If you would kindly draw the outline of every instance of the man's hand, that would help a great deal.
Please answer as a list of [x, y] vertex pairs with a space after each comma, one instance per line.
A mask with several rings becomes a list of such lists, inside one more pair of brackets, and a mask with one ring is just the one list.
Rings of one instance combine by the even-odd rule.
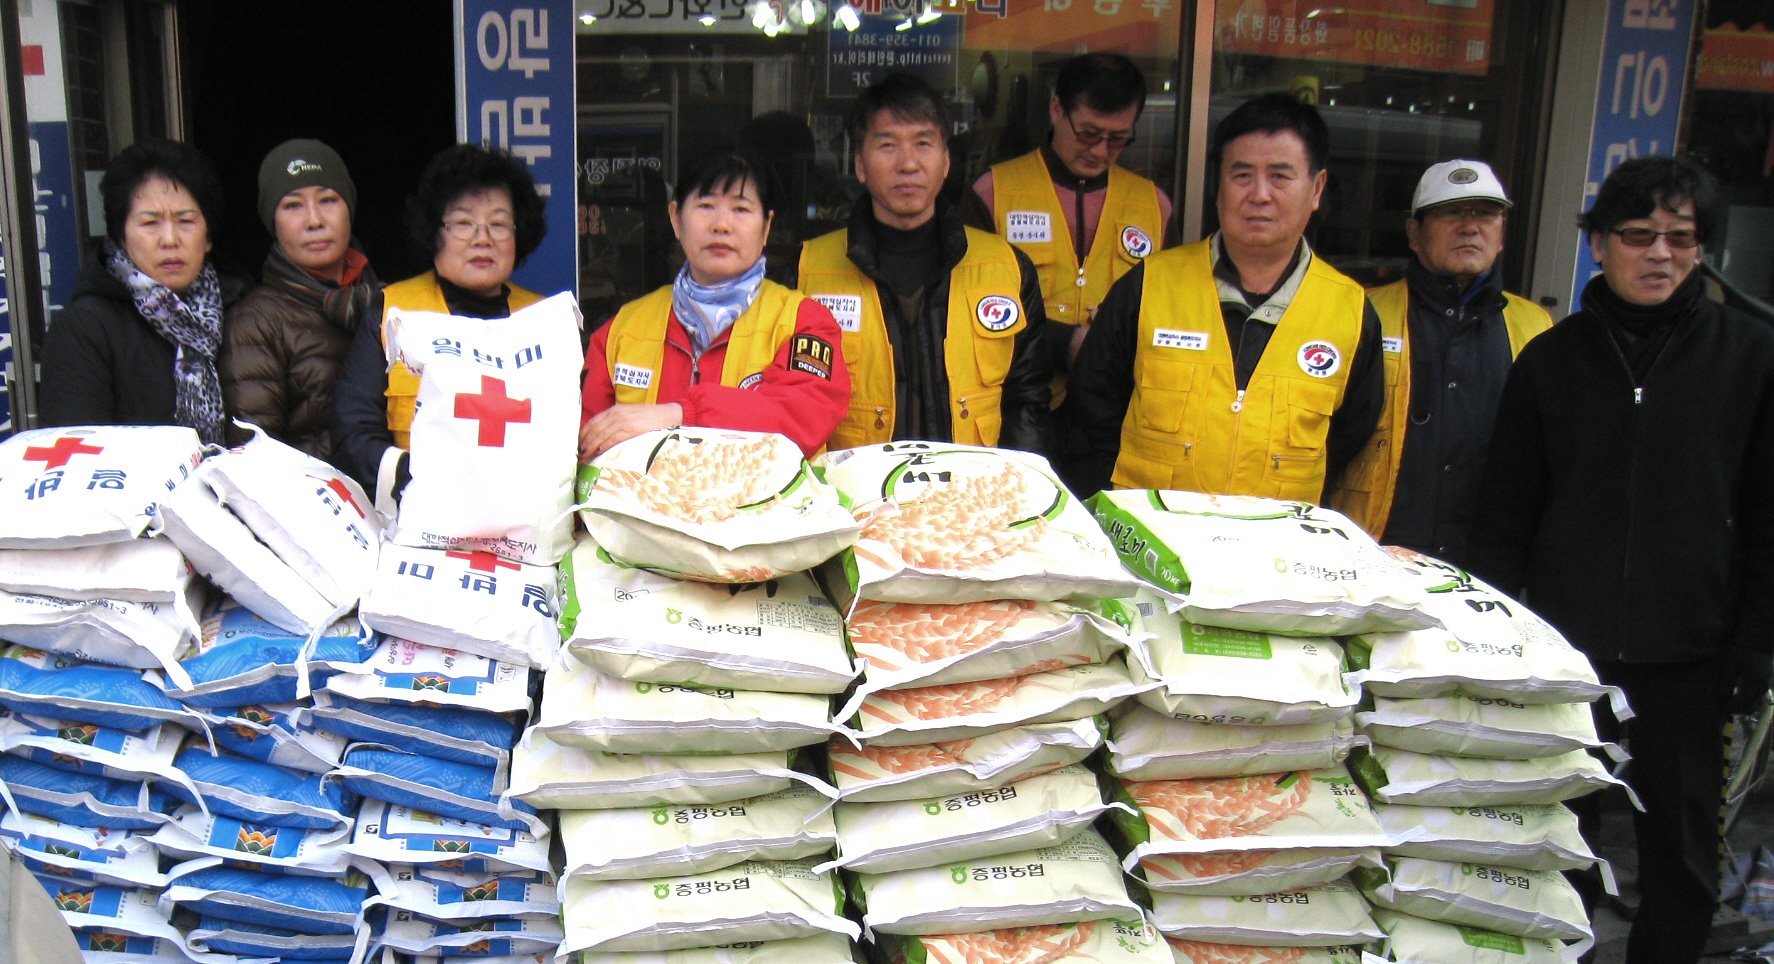
[[618, 443], [651, 431], [678, 427], [682, 425], [683, 411], [682, 404], [675, 403], [645, 404], [618, 403], [594, 416], [582, 426], [579, 438], [579, 454], [581, 461], [587, 461], [601, 454]]

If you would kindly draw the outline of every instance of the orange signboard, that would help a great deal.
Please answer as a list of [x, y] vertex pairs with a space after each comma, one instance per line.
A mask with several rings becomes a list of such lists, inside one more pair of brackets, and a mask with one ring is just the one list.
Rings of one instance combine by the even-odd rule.
[[1742, 30], [1731, 23], [1705, 30], [1696, 73], [1696, 83], [1699, 88], [1774, 92], [1774, 32], [1758, 25]]
[[[1118, 53], [1137, 58], [1169, 58], [1176, 55], [1181, 23], [1178, 0], [967, 0], [962, 46], [972, 49], [1074, 53], [1084, 51]], [[939, 2], [937, 9], [946, 11], [951, 8]]]
[[1216, 5], [1216, 51], [1469, 74], [1486, 74], [1490, 60], [1494, 0], [1354, 0], [1349, 6], [1333, 6], [1320, 0], [1224, 0]]

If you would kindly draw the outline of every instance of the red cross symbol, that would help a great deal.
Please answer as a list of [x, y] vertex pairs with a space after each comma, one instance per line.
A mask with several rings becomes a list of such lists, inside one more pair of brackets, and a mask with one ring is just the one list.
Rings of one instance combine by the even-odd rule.
[[455, 394], [454, 417], [479, 420], [477, 444], [484, 447], [503, 447], [505, 440], [505, 425], [510, 422], [527, 423], [531, 421], [531, 399], [511, 399], [507, 394], [504, 380], [483, 374], [480, 394]]
[[342, 500], [348, 504], [362, 517], [368, 518], [351, 494], [348, 487], [340, 478], [334, 478], [327, 481], [326, 487]]
[[85, 454], [100, 454], [104, 447], [86, 445], [83, 439], [73, 436], [64, 436], [57, 439], [52, 445], [45, 447], [32, 446], [25, 449], [22, 460], [41, 460], [45, 462], [43, 471], [64, 467], [74, 455]]
[[495, 573], [500, 566], [514, 570], [521, 570], [521, 564], [506, 560], [488, 551], [462, 552], [451, 551], [446, 553], [446, 557], [469, 560], [467, 567], [471, 570], [489, 573]]

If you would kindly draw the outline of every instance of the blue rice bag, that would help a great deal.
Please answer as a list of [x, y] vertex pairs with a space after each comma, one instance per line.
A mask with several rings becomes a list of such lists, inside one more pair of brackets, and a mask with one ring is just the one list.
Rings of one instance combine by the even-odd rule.
[[70, 720], [139, 731], [163, 721], [177, 721], [193, 727], [201, 726], [192, 712], [146, 680], [142, 670], [105, 666], [83, 662], [68, 656], [12, 645], [0, 650], [0, 705], [18, 713]]
[[108, 828], [114, 830], [149, 829], [164, 824], [170, 801], [164, 791], [138, 781], [122, 781], [50, 768], [10, 754], [0, 755], [0, 792], [10, 808], [76, 826]]
[[213, 613], [202, 625], [202, 638], [191, 655], [180, 661], [194, 684], [186, 690], [164, 682], [167, 691], [190, 706], [206, 708], [243, 705], [250, 703], [286, 703], [298, 699], [298, 677], [305, 667], [312, 687], [317, 688], [341, 666], [361, 663], [375, 651], [376, 638], [344, 620], [330, 625], [316, 641], [313, 651], [303, 658], [308, 639], [269, 622], [241, 605]]
[[400, 704], [367, 702], [325, 691], [316, 691], [310, 721], [314, 726], [358, 741], [392, 747], [413, 754], [492, 768], [506, 764], [519, 731], [516, 723], [495, 714], [455, 708], [443, 709]]
[[280, 957], [287, 960], [322, 961], [355, 959], [356, 935], [323, 935], [229, 920], [204, 913], [199, 918], [199, 923], [186, 934], [187, 946], [194, 950], [226, 953], [249, 957]]
[[175, 876], [161, 901], [182, 905], [210, 917], [313, 934], [352, 935], [362, 921], [363, 905], [369, 895], [367, 877], [354, 870], [341, 880], [287, 875], [214, 866]]
[[[357, 798], [336, 782], [321, 776], [296, 772], [228, 754], [211, 755], [206, 749], [192, 747], [179, 754], [174, 765], [190, 779], [212, 812], [257, 824], [304, 829], [326, 830], [349, 826]], [[187, 788], [169, 784], [169, 792], [186, 803], [200, 802]]]
[[216, 746], [251, 760], [310, 773], [327, 773], [337, 765], [349, 741], [347, 737], [315, 727], [310, 719], [307, 706], [287, 704], [254, 704], [216, 709], [203, 715]]
[[361, 744], [348, 750], [340, 768], [335, 772], [348, 789], [363, 796], [462, 820], [502, 827], [528, 829], [539, 835], [546, 827], [533, 807], [516, 800], [502, 807], [498, 786], [503, 777], [496, 769], [435, 759]]

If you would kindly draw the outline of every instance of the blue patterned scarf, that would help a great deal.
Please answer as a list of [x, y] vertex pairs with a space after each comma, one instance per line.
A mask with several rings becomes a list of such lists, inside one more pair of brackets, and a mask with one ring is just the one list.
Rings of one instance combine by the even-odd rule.
[[727, 281], [705, 286], [692, 280], [688, 262], [680, 270], [673, 284], [673, 311], [690, 336], [694, 354], [699, 356], [749, 308], [756, 296], [764, 276], [765, 259], [761, 257], [747, 271]]

